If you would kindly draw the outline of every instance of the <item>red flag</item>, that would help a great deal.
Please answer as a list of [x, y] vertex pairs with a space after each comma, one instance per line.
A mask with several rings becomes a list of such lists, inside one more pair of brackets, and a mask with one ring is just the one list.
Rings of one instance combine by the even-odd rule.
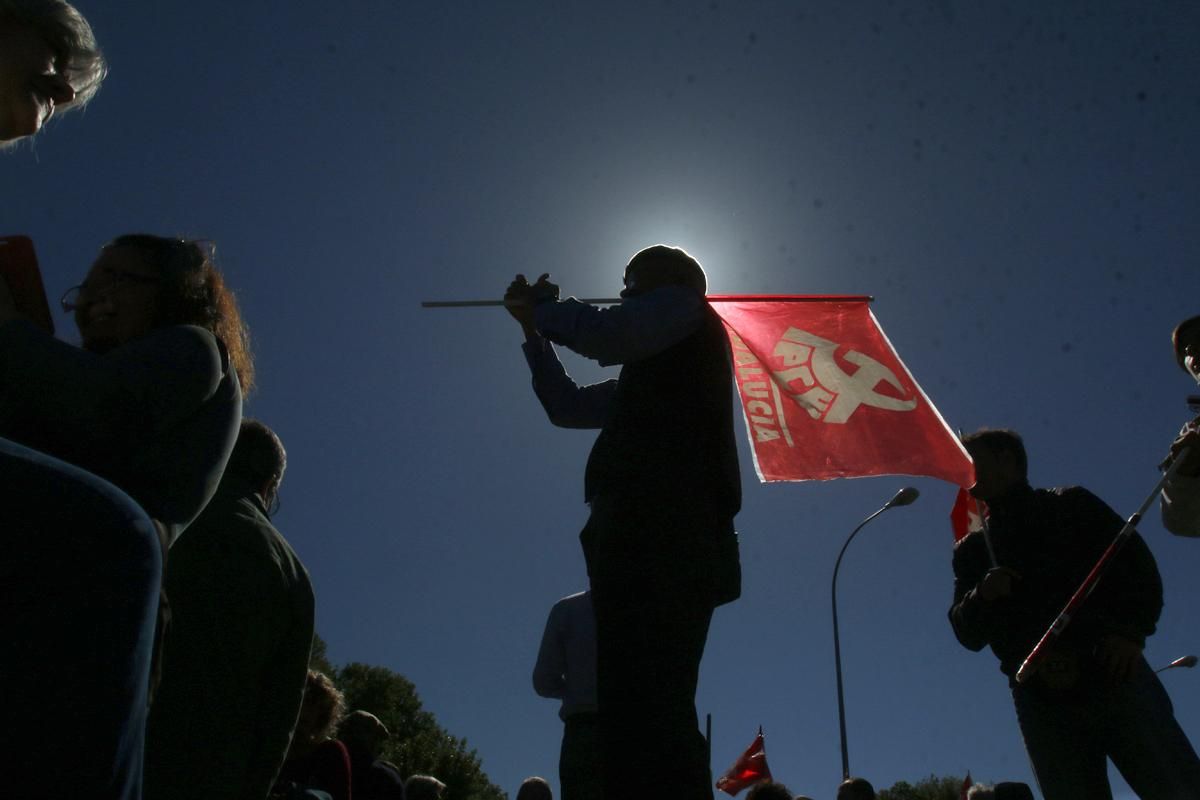
[[732, 796], [736, 796], [742, 790], [756, 783], [773, 779], [766, 760], [764, 737], [761, 726], [753, 742], [726, 773], [716, 781], [716, 788]]
[[986, 504], [970, 495], [967, 489], [960, 488], [950, 515], [951, 523], [956, 543], [968, 534], [982, 528], [982, 515], [986, 515], [987, 511]]
[[725, 323], [733, 353], [736, 378], [759, 477], [764, 482], [839, 478], [891, 474], [926, 475], [967, 487], [974, 483], [973, 466], [966, 452], [894, 350], [868, 307], [869, 298], [793, 296], [754, 299], [716, 296], [713, 307]]
[[973, 786], [973, 782], [969, 772], [969, 770], [962, 784], [960, 792], [960, 800], [967, 800], [968, 793], [969, 789]]

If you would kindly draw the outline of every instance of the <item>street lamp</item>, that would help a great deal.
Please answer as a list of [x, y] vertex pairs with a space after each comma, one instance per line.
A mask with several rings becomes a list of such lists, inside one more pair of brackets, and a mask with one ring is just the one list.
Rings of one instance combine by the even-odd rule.
[[1188, 655], [1177, 659], [1165, 666], [1155, 670], [1156, 674], [1172, 668], [1191, 668], [1196, 666], [1198, 659], [1196, 655]]
[[831, 593], [838, 706], [843, 779], [850, 778], [848, 758], [842, 671], [840, 652], [840, 641], [837, 608], [837, 578], [841, 562], [848, 546], [855, 536], [865, 525], [890, 508], [908, 505], [915, 501], [919, 495], [918, 489], [911, 487], [907, 487], [902, 489], [882, 507], [864, 519], [847, 538], [838, 555], [833, 573]]

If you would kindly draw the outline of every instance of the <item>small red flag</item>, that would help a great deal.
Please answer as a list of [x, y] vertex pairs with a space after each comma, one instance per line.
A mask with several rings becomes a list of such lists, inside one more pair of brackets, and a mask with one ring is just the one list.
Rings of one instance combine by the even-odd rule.
[[950, 515], [950, 519], [956, 544], [968, 534], [982, 528], [982, 516], [987, 514], [986, 504], [970, 495], [967, 489], [960, 488]]
[[742, 403], [758, 475], [763, 482], [808, 480], [893, 474], [926, 475], [967, 487], [974, 483], [973, 466], [966, 452], [894, 350], [868, 307], [869, 298], [784, 296], [753, 301], [717, 296], [712, 306], [725, 323], [732, 349], [737, 385]]
[[773, 779], [766, 760], [764, 737], [761, 726], [753, 742], [726, 773], [716, 781], [716, 788], [732, 796], [736, 796], [742, 790], [756, 783]]

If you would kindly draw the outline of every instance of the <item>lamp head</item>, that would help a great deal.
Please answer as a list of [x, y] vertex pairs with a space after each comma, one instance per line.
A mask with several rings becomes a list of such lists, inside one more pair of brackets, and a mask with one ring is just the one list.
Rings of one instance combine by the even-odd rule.
[[905, 487], [898, 492], [884, 507], [889, 508], [908, 505], [914, 502], [919, 496], [919, 491], [913, 487]]

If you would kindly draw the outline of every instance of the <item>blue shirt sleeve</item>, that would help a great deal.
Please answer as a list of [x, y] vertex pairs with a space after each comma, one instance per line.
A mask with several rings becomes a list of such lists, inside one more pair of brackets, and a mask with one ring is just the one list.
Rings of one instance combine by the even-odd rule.
[[601, 428], [606, 422], [611, 402], [617, 383], [615, 379], [581, 387], [567, 374], [551, 344], [543, 338], [523, 343], [523, 351], [531, 370], [534, 391], [553, 424], [560, 427], [590, 429]]
[[562, 301], [541, 303], [534, 309], [534, 320], [538, 331], [549, 340], [566, 347], [605, 366], [635, 362], [655, 355], [678, 343], [697, 330], [703, 321], [706, 304], [703, 296], [692, 289], [680, 286], [666, 286], [626, 300], [619, 304], [605, 308], [589, 305], [572, 298]]

